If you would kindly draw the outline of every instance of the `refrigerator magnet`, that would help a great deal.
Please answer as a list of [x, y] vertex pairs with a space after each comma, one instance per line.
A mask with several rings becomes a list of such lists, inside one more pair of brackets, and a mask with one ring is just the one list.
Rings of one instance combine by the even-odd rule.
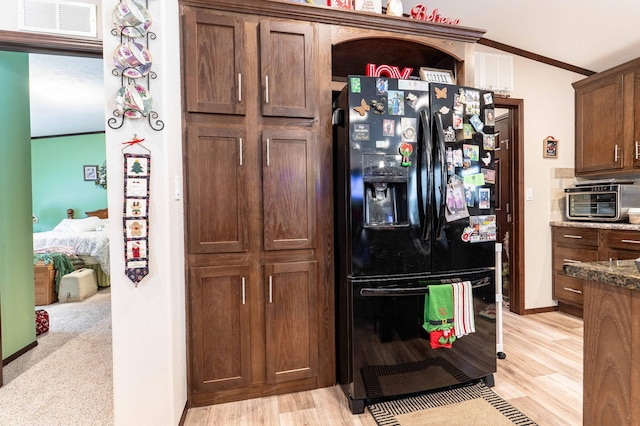
[[353, 108], [360, 116], [365, 116], [370, 109], [369, 105], [367, 103], [364, 98], [363, 98], [360, 105]]
[[401, 124], [403, 140], [405, 142], [416, 142], [417, 134], [415, 129], [417, 124], [416, 118], [403, 117], [401, 120]]
[[483, 168], [481, 168], [481, 173], [483, 174], [485, 183], [490, 184], [495, 184], [495, 170], [491, 169]]
[[472, 185], [469, 185], [465, 184], [464, 186], [465, 200], [467, 207], [473, 207], [475, 206], [476, 196], [476, 191], [477, 187]]
[[376, 90], [378, 95], [386, 95], [388, 90], [388, 80], [384, 78], [378, 78], [376, 81]]
[[369, 102], [369, 104], [373, 109], [374, 114], [379, 115], [380, 115], [384, 114], [385, 110], [385, 99], [383, 98], [378, 101], [378, 100], [374, 99]]
[[468, 144], [463, 144], [463, 151], [464, 157], [468, 158], [472, 161], [478, 161], [479, 159], [479, 146]]
[[464, 178], [464, 183], [470, 185], [480, 186], [485, 185], [484, 175], [481, 173], [475, 173], [473, 174], [465, 175]]
[[491, 163], [492, 159], [491, 154], [490, 152], [486, 152], [484, 156], [480, 159], [485, 167], [489, 166]]
[[369, 141], [370, 137], [370, 135], [369, 124], [357, 124], [357, 123], [353, 125], [353, 139], [356, 141]]
[[413, 146], [409, 143], [405, 143], [407, 142], [401, 144], [399, 148], [399, 152], [402, 156], [402, 161], [401, 165], [404, 167], [408, 167], [412, 165], [410, 158], [410, 157], [413, 152]]
[[407, 93], [406, 98], [407, 102], [411, 108], [415, 108], [418, 100], [418, 98], [415, 94], [411, 93]]
[[496, 134], [484, 134], [483, 137], [483, 148], [485, 151], [490, 150], [495, 150], [495, 146]]
[[447, 142], [456, 142], [456, 135], [455, 131], [452, 126], [448, 126], [448, 128], [444, 130], [444, 141]]
[[439, 88], [435, 86], [434, 87], [434, 91], [436, 99], [447, 99], [447, 87]]
[[486, 126], [494, 126], [495, 124], [495, 112], [493, 108], [486, 108], [484, 112], [484, 122]]
[[361, 83], [360, 78], [356, 77], [351, 77], [350, 80], [350, 84], [351, 92], [354, 93], [361, 93]]
[[472, 125], [477, 132], [481, 132], [484, 126], [483, 122], [482, 122], [477, 114], [475, 114], [471, 116], [469, 120]]
[[389, 136], [391, 137], [395, 136], [395, 120], [391, 119], [384, 119], [383, 122], [383, 136]]
[[449, 222], [450, 222], [465, 218], [469, 216], [469, 214], [465, 200], [464, 187], [461, 181], [447, 186], [445, 218]]
[[492, 105], [493, 103], [493, 97], [491, 92], [487, 92], [489, 93], [484, 93], [483, 98], [485, 106], [486, 105]]
[[462, 167], [463, 165], [463, 153], [461, 149], [457, 149], [453, 151], [453, 165], [456, 167]]
[[461, 113], [456, 113], [454, 112], [452, 117], [453, 119], [453, 128], [457, 130], [461, 130], [463, 127], [463, 117]]
[[466, 139], [472, 139], [473, 131], [472, 125], [469, 123], [464, 123], [463, 126], [463, 138]]
[[480, 193], [478, 194], [479, 198], [478, 205], [480, 209], [489, 209], [490, 207], [490, 189], [488, 188], [480, 188], [478, 192]]
[[391, 91], [391, 89], [388, 93], [388, 110], [389, 114], [394, 115], [404, 115], [404, 91]]

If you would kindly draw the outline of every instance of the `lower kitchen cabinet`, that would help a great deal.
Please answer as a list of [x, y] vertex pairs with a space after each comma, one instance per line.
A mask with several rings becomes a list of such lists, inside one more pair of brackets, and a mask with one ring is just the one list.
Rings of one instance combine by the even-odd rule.
[[190, 296], [192, 340], [192, 377], [199, 378], [193, 385], [197, 395], [246, 388], [251, 384], [251, 343], [250, 310], [246, 285], [247, 268], [242, 266], [221, 266], [211, 267], [192, 268], [190, 273], [191, 285]]
[[190, 268], [191, 350], [192, 404], [196, 406], [309, 389], [318, 387], [318, 370], [320, 345], [318, 324], [317, 261], [268, 262], [263, 266], [264, 280], [256, 280], [255, 266], [211, 266]]
[[272, 384], [316, 377], [318, 368], [318, 333], [316, 309], [317, 305], [317, 297], [316, 262], [269, 263], [265, 267], [265, 274], [268, 287], [265, 314], [266, 342], [266, 383]]
[[559, 310], [581, 317], [583, 310], [583, 297], [584, 281], [579, 279], [566, 276], [563, 272], [564, 263], [635, 259], [640, 257], [640, 231], [612, 229], [603, 229], [583, 227], [552, 226], [552, 232], [553, 298], [558, 301]]

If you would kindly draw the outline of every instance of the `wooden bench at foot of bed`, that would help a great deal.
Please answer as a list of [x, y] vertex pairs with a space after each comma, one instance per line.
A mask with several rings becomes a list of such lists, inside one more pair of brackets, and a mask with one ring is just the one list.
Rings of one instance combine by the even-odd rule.
[[35, 306], [49, 305], [57, 301], [57, 295], [55, 289], [55, 279], [56, 271], [53, 264], [54, 263], [46, 264], [42, 261], [40, 261], [34, 265], [34, 278], [35, 300]]

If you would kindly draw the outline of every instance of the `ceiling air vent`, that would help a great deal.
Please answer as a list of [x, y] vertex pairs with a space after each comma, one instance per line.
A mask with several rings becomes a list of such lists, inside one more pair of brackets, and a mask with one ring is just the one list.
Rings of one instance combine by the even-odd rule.
[[48, 0], [21, 0], [20, 5], [20, 29], [22, 30], [89, 37], [97, 37], [96, 20], [96, 5], [94, 4], [70, 1]]

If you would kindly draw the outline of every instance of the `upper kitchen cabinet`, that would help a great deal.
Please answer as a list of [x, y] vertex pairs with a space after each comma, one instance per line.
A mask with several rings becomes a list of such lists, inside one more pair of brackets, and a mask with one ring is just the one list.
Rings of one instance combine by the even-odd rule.
[[262, 95], [262, 113], [266, 116], [300, 117], [313, 118], [315, 111], [315, 65], [315, 48], [314, 24], [262, 20], [260, 24], [260, 60]]
[[640, 61], [636, 60], [574, 83], [575, 95], [576, 123], [575, 171], [577, 176], [590, 177], [601, 177], [630, 176], [636, 174], [640, 168], [640, 98]]
[[[257, 22], [239, 17], [190, 7], [184, 11], [185, 78], [187, 107], [188, 112], [246, 115], [246, 99], [260, 99], [263, 116], [313, 118], [315, 113], [315, 87], [316, 23], [261, 19]], [[260, 83], [256, 84], [255, 67], [260, 69]], [[259, 27], [258, 41], [253, 38], [256, 23]]]
[[198, 9], [189, 9], [184, 12], [184, 57], [186, 97], [187, 111], [192, 112], [231, 114], [246, 114], [242, 81], [244, 76], [245, 58], [244, 22], [241, 18], [221, 15]]

